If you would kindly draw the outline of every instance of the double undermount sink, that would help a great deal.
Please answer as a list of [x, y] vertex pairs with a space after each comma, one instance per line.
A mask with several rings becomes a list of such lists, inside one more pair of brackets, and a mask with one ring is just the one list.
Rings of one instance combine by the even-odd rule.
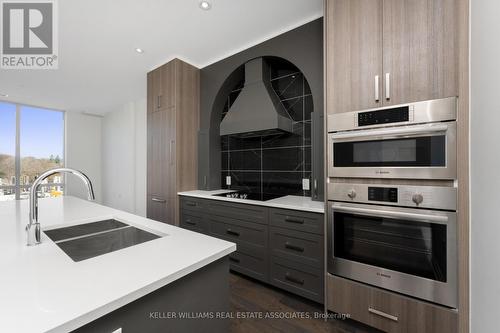
[[74, 261], [76, 262], [91, 258], [136, 245], [162, 237], [162, 236], [140, 229], [114, 219], [109, 219], [100, 221], [48, 230], [43, 232], [63, 251]]

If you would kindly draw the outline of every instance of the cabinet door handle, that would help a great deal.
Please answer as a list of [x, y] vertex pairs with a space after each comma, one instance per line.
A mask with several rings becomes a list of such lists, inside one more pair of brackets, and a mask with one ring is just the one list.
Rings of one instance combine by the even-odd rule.
[[285, 279], [293, 283], [297, 284], [302, 285], [304, 284], [304, 280], [299, 279], [292, 276], [288, 273], [285, 274]]
[[196, 203], [190, 202], [185, 203], [189, 206], [196, 206]]
[[232, 230], [231, 229], [227, 229], [226, 232], [227, 234], [232, 235], [238, 237], [240, 236], [240, 233]]
[[157, 98], [157, 108], [160, 109], [161, 107], [161, 95], [158, 95]]
[[297, 219], [290, 217], [287, 216], [285, 219], [285, 222], [300, 224], [304, 224], [304, 220], [302, 219]]
[[398, 317], [393, 315], [388, 314], [384, 312], [377, 310], [369, 306], [368, 311], [371, 313], [382, 317], [393, 321], [398, 322]]
[[166, 203], [166, 200], [165, 199], [161, 199], [153, 197], [154, 198], [151, 198], [152, 201], [160, 203]]
[[385, 86], [386, 100], [390, 100], [390, 73], [386, 73], [385, 76]]
[[285, 248], [299, 252], [304, 252], [304, 248], [302, 247], [297, 246], [292, 244], [288, 242], [285, 243]]
[[378, 102], [380, 101], [379, 90], [379, 75], [377, 75], [375, 76], [374, 85], [375, 97], [375, 101]]
[[317, 179], [314, 179], [313, 182], [314, 195], [316, 199], [318, 196], [318, 188]]
[[196, 222], [193, 222], [189, 219], [188, 219], [184, 222], [190, 225], [196, 225]]
[[233, 257], [229, 257], [229, 260], [236, 263], [239, 263], [241, 261], [238, 259]]
[[174, 162], [174, 158], [173, 154], [175, 142], [174, 140], [170, 140], [169, 147], [169, 156], [170, 164], [172, 165]]

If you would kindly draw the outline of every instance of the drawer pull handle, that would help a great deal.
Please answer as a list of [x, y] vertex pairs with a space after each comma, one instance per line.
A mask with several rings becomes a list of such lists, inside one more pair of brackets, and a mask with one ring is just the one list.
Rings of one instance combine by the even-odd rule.
[[185, 203], [189, 206], [193, 206], [192, 207], [196, 206], [196, 203], [190, 202]]
[[299, 279], [292, 276], [288, 273], [285, 274], [285, 279], [293, 283], [297, 284], [302, 285], [304, 284], [304, 280]]
[[193, 222], [189, 219], [188, 218], [185, 222], [188, 224], [192, 225], [196, 225], [198, 223], [194, 222]]
[[154, 198], [151, 198], [152, 201], [160, 203], [166, 203], [166, 200], [165, 199], [161, 199], [153, 197]]
[[300, 224], [304, 224], [304, 219], [297, 219], [290, 217], [287, 216], [285, 219], [286, 222]]
[[369, 306], [368, 311], [371, 313], [382, 317], [393, 321], [398, 322], [398, 317], [393, 315], [388, 314], [384, 312], [377, 310]]
[[227, 234], [232, 235], [238, 237], [240, 236], [240, 233], [232, 230], [231, 229], [227, 229], [226, 232]]
[[304, 248], [302, 247], [297, 246], [289, 243], [290, 242], [286, 242], [285, 244], [285, 248], [299, 252], [304, 252]]
[[229, 260], [236, 263], [240, 263], [240, 260], [238, 258], [230, 257], [229, 256]]

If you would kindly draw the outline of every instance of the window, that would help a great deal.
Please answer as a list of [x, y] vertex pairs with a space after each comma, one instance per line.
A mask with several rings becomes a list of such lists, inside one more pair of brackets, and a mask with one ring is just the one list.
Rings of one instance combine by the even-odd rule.
[[[0, 201], [19, 199], [27, 199], [30, 186], [37, 177], [46, 170], [64, 165], [64, 112], [16, 104], [0, 102]], [[45, 180], [40, 189], [39, 197], [56, 197], [62, 195], [64, 184], [62, 176], [58, 174]]]

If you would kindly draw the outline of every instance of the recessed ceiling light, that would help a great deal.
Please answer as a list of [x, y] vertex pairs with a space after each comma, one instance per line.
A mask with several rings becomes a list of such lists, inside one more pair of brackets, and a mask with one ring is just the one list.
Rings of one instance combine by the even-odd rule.
[[201, 1], [199, 5], [200, 8], [204, 10], [208, 10], [211, 9], [211, 4], [207, 1]]
[[8, 97], [9, 95], [8, 94], [0, 93], [0, 97]]
[[135, 51], [138, 53], [144, 53], [144, 50], [140, 48], [136, 48]]

